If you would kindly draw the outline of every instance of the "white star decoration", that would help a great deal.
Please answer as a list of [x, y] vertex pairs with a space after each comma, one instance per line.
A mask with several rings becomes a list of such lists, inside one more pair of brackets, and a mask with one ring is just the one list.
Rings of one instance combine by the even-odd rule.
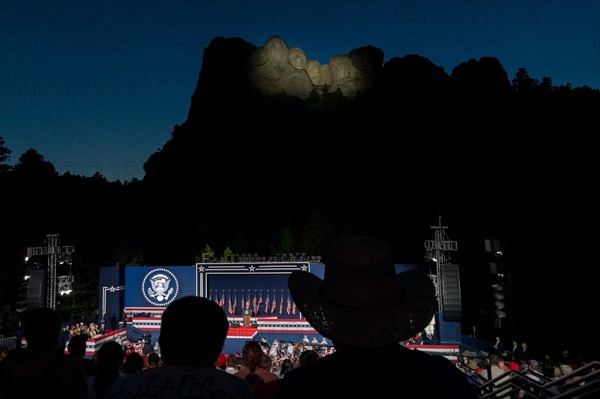
[[204, 272], [205, 270], [204, 266], [200, 266], [199, 269], [200, 272]]
[[110, 291], [111, 293], [116, 291], [116, 288], [113, 286], [112, 285], [109, 289], [109, 293]]
[[250, 267], [249, 265], [249, 270], [250, 272], [254, 272], [255, 270], [255, 266], [251, 265]]
[[307, 267], [308, 266], [304, 265], [302, 266], [301, 267], [302, 272], [303, 271], [307, 271]]

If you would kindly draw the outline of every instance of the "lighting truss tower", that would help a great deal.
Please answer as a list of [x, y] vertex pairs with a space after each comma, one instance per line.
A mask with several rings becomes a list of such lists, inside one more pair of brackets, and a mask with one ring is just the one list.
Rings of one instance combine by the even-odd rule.
[[57, 282], [57, 262], [59, 255], [70, 256], [74, 251], [74, 246], [70, 245], [64, 246], [58, 246], [58, 240], [59, 234], [47, 234], [47, 246], [33, 247], [27, 247], [27, 257], [42, 255], [46, 255], [48, 258], [48, 269], [47, 273], [48, 277], [47, 296], [47, 307], [55, 310], [56, 304]]
[[456, 280], [458, 269], [456, 265], [450, 264], [450, 256], [449, 252], [458, 250], [458, 245], [456, 241], [449, 240], [445, 230], [449, 227], [442, 225], [441, 216], [438, 216], [438, 226], [430, 226], [434, 233], [434, 240], [425, 240], [424, 244], [426, 251], [425, 257], [435, 263], [435, 271], [430, 276], [435, 286], [439, 312], [444, 312], [451, 304], [448, 302], [454, 302], [455, 293], [449, 291], [455, 291], [448, 282]]

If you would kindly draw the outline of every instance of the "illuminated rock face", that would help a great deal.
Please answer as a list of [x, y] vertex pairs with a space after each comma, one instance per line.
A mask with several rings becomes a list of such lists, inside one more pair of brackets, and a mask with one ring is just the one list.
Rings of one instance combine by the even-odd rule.
[[289, 48], [283, 39], [277, 36], [273, 36], [261, 47], [256, 49], [249, 60], [249, 76], [255, 86], [260, 93], [267, 95], [285, 94], [303, 99], [307, 99], [313, 89], [323, 92], [325, 90], [330, 93], [334, 92], [339, 88], [344, 96], [348, 98], [353, 98], [357, 92], [367, 89], [371, 84], [374, 76], [382, 65], [384, 52], [372, 46], [368, 46], [353, 50], [347, 55], [335, 55], [330, 58], [329, 64], [322, 65], [316, 60], [307, 60], [305, 53], [299, 48]]

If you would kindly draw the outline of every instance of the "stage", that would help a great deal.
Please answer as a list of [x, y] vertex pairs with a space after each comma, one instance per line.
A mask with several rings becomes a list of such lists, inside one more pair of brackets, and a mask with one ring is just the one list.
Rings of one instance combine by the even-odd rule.
[[[230, 326], [223, 353], [239, 353], [247, 340], [299, 342], [306, 334], [311, 341], [315, 338], [319, 343], [323, 338], [308, 323], [297, 308], [287, 287], [287, 277], [293, 272], [311, 273], [322, 279], [324, 275], [324, 264], [305, 262], [250, 262], [246, 263], [200, 263], [189, 266], [165, 266], [161, 267], [145, 266], [114, 266], [100, 268], [99, 312], [107, 330], [126, 329], [129, 342], [139, 342], [145, 334], [151, 335], [152, 346], [156, 343], [160, 332], [160, 317], [165, 308], [176, 299], [188, 296], [198, 296], [207, 298], [218, 304], [226, 314]], [[460, 324], [446, 322], [438, 318], [430, 327], [434, 329], [435, 341], [444, 345], [419, 345], [418, 350], [437, 351], [454, 350], [460, 343]], [[402, 272], [415, 265], [398, 264], [395, 271]]]

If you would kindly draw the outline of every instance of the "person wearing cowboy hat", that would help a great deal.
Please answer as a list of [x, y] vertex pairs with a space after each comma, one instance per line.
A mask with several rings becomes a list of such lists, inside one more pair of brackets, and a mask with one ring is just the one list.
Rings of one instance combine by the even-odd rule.
[[305, 271], [294, 271], [287, 279], [292, 298], [312, 327], [333, 342], [336, 352], [321, 358], [311, 364], [290, 370], [281, 381], [277, 398], [337, 397], [344, 398], [388, 397], [433, 398], [461, 398], [476, 399], [477, 395], [464, 374], [445, 357], [406, 348], [399, 343], [414, 336], [428, 325], [437, 309], [435, 288], [428, 275], [416, 268], [397, 274], [389, 246], [378, 239], [364, 236], [352, 238], [342, 237], [332, 242], [325, 260], [324, 279]]

